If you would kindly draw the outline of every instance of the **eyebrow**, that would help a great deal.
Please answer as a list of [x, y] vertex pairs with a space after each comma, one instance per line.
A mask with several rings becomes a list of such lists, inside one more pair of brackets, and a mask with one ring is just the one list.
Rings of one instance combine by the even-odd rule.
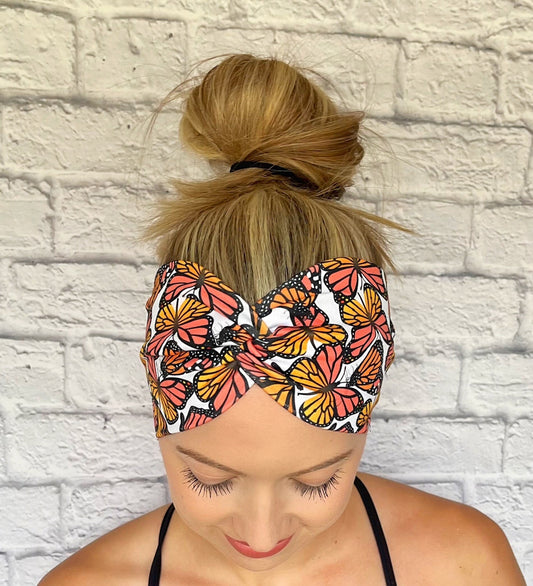
[[[232, 468], [216, 462], [194, 450], [186, 448], [176, 445], [176, 450], [181, 453], [186, 455], [200, 462], [228, 473], [245, 476], [245, 474]], [[309, 473], [323, 469], [348, 458], [353, 452], [353, 450], [348, 450], [317, 465], [297, 471], [288, 476], [297, 476]]]

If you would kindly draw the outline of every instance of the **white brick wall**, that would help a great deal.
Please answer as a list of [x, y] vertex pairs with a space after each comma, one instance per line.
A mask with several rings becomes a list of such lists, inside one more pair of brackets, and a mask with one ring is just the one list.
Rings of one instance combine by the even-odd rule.
[[489, 0], [440, 2], [344, 0], [330, 3], [202, 0], [58, 0], [54, 2], [0, 0], [0, 586], [29, 586], [70, 553], [111, 528], [167, 502], [168, 494], [152, 425], [149, 397], [138, 355], [144, 332], [144, 302], [149, 293], [155, 268], [151, 251], [137, 242], [139, 223], [171, 174], [200, 178], [208, 169], [205, 162], [190, 157], [176, 141], [178, 120], [172, 111], [160, 117], [149, 152], [142, 158], [142, 134], [154, 101], [180, 81], [197, 59], [228, 51], [291, 54], [332, 79], [347, 107], [367, 109], [369, 126], [387, 139], [395, 156], [372, 138], [351, 194], [353, 202], [414, 227], [420, 236], [391, 235], [401, 275], [390, 279], [393, 317], [397, 330], [398, 359], [390, 371], [370, 435], [363, 468], [478, 507], [504, 527], [529, 582], [533, 584], [533, 368], [533, 150], [532, 4]]

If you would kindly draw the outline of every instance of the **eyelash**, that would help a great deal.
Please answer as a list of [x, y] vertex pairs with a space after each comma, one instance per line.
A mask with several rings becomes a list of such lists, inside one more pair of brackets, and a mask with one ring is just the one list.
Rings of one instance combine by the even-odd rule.
[[[233, 481], [229, 480], [216, 484], [211, 485], [203, 483], [194, 475], [190, 469], [185, 469], [183, 472], [187, 484], [195, 491], [201, 495], [211, 497], [229, 493], [232, 487]], [[317, 486], [307, 485], [294, 480], [302, 496], [309, 495], [309, 498], [318, 498], [325, 499], [329, 496], [329, 492], [338, 482], [340, 471], [336, 471], [331, 478], [321, 485]]]

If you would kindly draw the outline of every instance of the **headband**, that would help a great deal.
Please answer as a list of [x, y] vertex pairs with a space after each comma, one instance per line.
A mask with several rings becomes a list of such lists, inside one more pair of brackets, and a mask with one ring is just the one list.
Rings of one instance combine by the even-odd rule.
[[145, 340], [140, 353], [151, 391], [156, 437], [184, 431], [207, 423], [227, 410], [256, 382], [276, 402], [306, 423], [333, 431], [364, 433], [368, 429], [371, 412], [378, 399], [384, 374], [394, 359], [394, 328], [391, 321], [385, 274], [381, 268], [367, 261], [349, 257], [335, 257], [316, 264], [294, 275], [251, 305], [206, 268], [192, 261], [176, 260], [163, 265], [157, 271], [152, 294], [146, 304], [148, 315]]

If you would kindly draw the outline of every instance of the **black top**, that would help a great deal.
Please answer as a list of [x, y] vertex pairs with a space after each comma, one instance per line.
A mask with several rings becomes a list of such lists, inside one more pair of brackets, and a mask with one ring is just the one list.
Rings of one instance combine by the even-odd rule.
[[[362, 481], [356, 476], [354, 483], [361, 497], [363, 502], [372, 527], [379, 551], [384, 574], [386, 581], [386, 586], [397, 586], [387, 544], [379, 518], [373, 502], [369, 493]], [[160, 575], [161, 571], [161, 555], [163, 542], [174, 510], [174, 506], [172, 502], [166, 512], [162, 521], [159, 536], [158, 546], [154, 556], [149, 575], [148, 586], [159, 586]]]

